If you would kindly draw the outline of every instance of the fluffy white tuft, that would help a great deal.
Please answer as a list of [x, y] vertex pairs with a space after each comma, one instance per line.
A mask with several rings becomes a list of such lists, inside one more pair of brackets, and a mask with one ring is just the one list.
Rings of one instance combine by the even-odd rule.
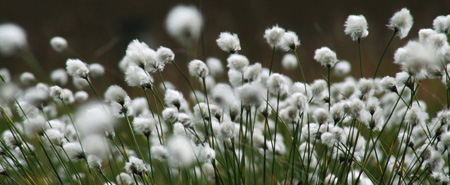
[[413, 24], [413, 18], [410, 12], [407, 8], [404, 8], [394, 14], [390, 19], [388, 27], [396, 32], [397, 32], [397, 36], [401, 39], [405, 38], [408, 34]]
[[67, 50], [68, 45], [67, 40], [62, 37], [54, 37], [50, 40], [50, 44], [53, 50], [57, 52], [63, 52], [66, 48]]
[[295, 55], [289, 53], [289, 54], [284, 55], [284, 57], [282, 59], [282, 65], [283, 69], [290, 70], [292, 70], [298, 67], [297, 57], [296, 59]]
[[0, 24], [0, 54], [6, 56], [10, 56], [27, 47], [27, 39], [26, 34], [24, 29], [19, 26], [15, 24], [10, 23], [6, 23], [4, 24]]
[[363, 38], [367, 37], [369, 33], [368, 30], [368, 25], [366, 20], [364, 16], [362, 15], [350, 15], [347, 19], [345, 23], [345, 34], [350, 35], [354, 42], [355, 41], [356, 41], [362, 38]]
[[206, 78], [204, 77], [208, 76], [209, 72], [208, 68], [206, 64], [200, 60], [192, 60], [189, 64], [188, 66], [190, 75], [195, 77], [202, 78]]
[[271, 28], [266, 29], [264, 35], [264, 37], [269, 45], [273, 48], [277, 46], [280, 42], [282, 38], [285, 33], [285, 30], [277, 25], [276, 25]]
[[67, 72], [70, 76], [78, 78], [82, 78], [86, 79], [88, 77], [89, 73], [89, 69], [86, 63], [85, 63], [78, 59], [68, 59], [66, 63], [66, 68]]
[[153, 79], [149, 73], [143, 69], [137, 66], [129, 66], [125, 73], [125, 80], [129, 86], [136, 87], [150, 88], [152, 87]]
[[334, 66], [338, 60], [337, 59], [336, 53], [327, 47], [323, 47], [318, 49], [315, 51], [314, 59], [320, 63], [323, 66], [330, 68]]
[[216, 41], [219, 48], [226, 52], [232, 53], [236, 53], [237, 51], [241, 50], [240, 42], [237, 34], [233, 34], [228, 32], [221, 32], [218, 39]]
[[287, 52], [289, 51], [293, 51], [298, 47], [300, 46], [300, 41], [296, 33], [291, 31], [287, 31], [282, 37], [279, 43], [278, 47], [279, 47], [285, 51]]
[[342, 77], [350, 73], [351, 69], [351, 64], [347, 61], [339, 61], [334, 67], [334, 74], [337, 76]]
[[166, 20], [166, 28], [170, 36], [174, 37], [174, 38], [183, 43], [197, 39], [201, 33], [203, 25], [203, 18], [201, 14], [197, 8], [193, 6], [185, 6], [181, 5], [173, 8], [169, 13]]

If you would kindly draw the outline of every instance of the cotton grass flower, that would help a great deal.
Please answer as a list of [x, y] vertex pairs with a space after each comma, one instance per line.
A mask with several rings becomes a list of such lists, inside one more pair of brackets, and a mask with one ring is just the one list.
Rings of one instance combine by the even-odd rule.
[[190, 75], [196, 77], [201, 78], [205, 78], [209, 73], [208, 67], [207, 67], [205, 63], [200, 60], [193, 60], [189, 63], [188, 67]]
[[67, 143], [63, 145], [63, 148], [69, 157], [69, 158], [73, 160], [77, 160], [85, 158], [87, 156], [85, 156], [80, 144], [75, 142], [71, 142], [73, 143]]
[[443, 15], [436, 17], [433, 21], [433, 29], [438, 32], [443, 33], [449, 33], [450, 29], [450, 16], [444, 16]]
[[190, 165], [194, 162], [195, 158], [195, 156], [192, 143], [186, 138], [182, 136], [174, 136], [168, 140], [167, 143], [167, 148], [170, 160], [169, 160], [172, 165], [174, 166], [185, 167]]
[[171, 49], [161, 46], [161, 48], [160, 46], [156, 52], [156, 58], [157, 62], [164, 65], [169, 63], [175, 60], [175, 55]]
[[103, 76], [105, 72], [105, 69], [101, 64], [97, 63], [91, 63], [93, 64], [89, 64], [89, 66], [90, 76], [95, 78], [98, 77]]
[[170, 10], [167, 16], [165, 24], [169, 35], [176, 39], [182, 43], [183, 43], [197, 39], [201, 33], [203, 25], [203, 18], [201, 14], [197, 8], [193, 6], [189, 6], [179, 5]]
[[74, 96], [75, 100], [78, 102], [83, 102], [87, 100], [89, 96], [88, 93], [87, 93], [84, 91], [79, 91], [75, 93]]
[[400, 48], [395, 52], [394, 59], [394, 63], [401, 65], [402, 70], [413, 76], [418, 80], [426, 78], [428, 75], [428, 69], [435, 65], [439, 65], [441, 59], [438, 52], [430, 45], [421, 43], [416, 41], [411, 41], [405, 46]]
[[0, 24], [0, 54], [6, 56], [10, 56], [26, 48], [28, 44], [27, 43], [27, 37], [24, 29], [17, 25], [12, 23], [3, 23], [5, 24]]
[[65, 85], [67, 83], [68, 79], [66, 71], [63, 69], [55, 69], [57, 70], [53, 70], [50, 75], [51, 81], [57, 84], [58, 85]]
[[226, 52], [228, 52], [232, 54], [237, 52], [237, 51], [241, 50], [240, 42], [237, 34], [226, 32], [221, 32], [218, 39], [217, 38], [216, 42], [220, 49], [221, 49]]
[[363, 38], [367, 37], [369, 33], [368, 30], [368, 25], [366, 20], [364, 16], [362, 15], [349, 15], [345, 23], [345, 31], [344, 31], [346, 35], [350, 35], [353, 41], [358, 41], [362, 38]]
[[258, 81], [261, 73], [262, 71], [262, 67], [260, 63], [255, 63], [255, 64], [248, 66], [244, 72], [244, 82], [250, 83], [256, 81]]
[[125, 163], [125, 168], [128, 173], [130, 173], [140, 175], [144, 172], [147, 171], [146, 165], [145, 165], [144, 161], [136, 157], [132, 156], [130, 156], [129, 161]]
[[285, 33], [285, 30], [277, 25], [276, 25], [271, 28], [266, 29], [264, 35], [264, 37], [269, 45], [273, 48], [275, 48], [280, 42], [282, 38]]
[[405, 38], [408, 34], [413, 24], [413, 18], [410, 12], [407, 8], [402, 8], [402, 9], [394, 14], [391, 18], [389, 22], [388, 27], [393, 30], [400, 39], [401, 39]]
[[344, 60], [345, 61], [341, 61], [337, 62], [337, 63], [334, 67], [334, 74], [337, 76], [342, 77], [350, 73], [351, 69], [351, 66], [349, 62]]
[[156, 120], [152, 118], [148, 117], [140, 117], [142, 116], [134, 118], [133, 122], [133, 126], [135, 131], [135, 133], [145, 135], [143, 136], [149, 137], [154, 131], [156, 127]]
[[179, 91], [168, 89], [165, 94], [164, 100], [168, 107], [174, 107], [178, 109], [179, 111], [182, 106], [182, 104], [186, 104], [185, 100], [186, 101], [183, 96]]
[[281, 67], [282, 65], [283, 69], [288, 70], [292, 70], [296, 68], [297, 68], [298, 64], [297, 59], [295, 56], [295, 55], [289, 53], [285, 55], [284, 55], [282, 60], [281, 61]]
[[234, 70], [241, 72], [243, 72], [245, 68], [249, 65], [249, 61], [246, 56], [237, 54], [231, 54], [227, 59], [227, 67]]
[[136, 87], [140, 87], [144, 88], [151, 89], [153, 85], [153, 79], [151, 75], [148, 72], [141, 68], [137, 66], [129, 66], [125, 73], [125, 80], [129, 86]]
[[322, 66], [329, 68], [333, 67], [337, 62], [338, 61], [337, 58], [336, 53], [327, 47], [323, 47], [321, 48], [320, 48], [315, 51], [314, 59], [319, 62]]
[[291, 31], [288, 31], [284, 33], [279, 43], [278, 47], [279, 47], [285, 51], [287, 52], [289, 51], [293, 51], [298, 47], [300, 46], [300, 41], [296, 33]]
[[271, 93], [275, 95], [279, 94], [283, 95], [286, 91], [287, 93], [287, 83], [285, 77], [277, 73], [273, 73], [269, 78], [267, 82], [268, 89]]
[[29, 72], [25, 72], [20, 75], [20, 80], [23, 84], [28, 85], [33, 83], [36, 82], [36, 77], [34, 76], [35, 75]]
[[78, 59], [68, 59], [66, 63], [66, 67], [67, 73], [71, 76], [75, 78], [80, 78], [87, 79], [88, 76], [90, 71], [86, 63], [85, 63]]
[[207, 67], [208, 65], [209, 72], [212, 76], [217, 77], [223, 74], [224, 73], [224, 69], [222, 63], [219, 59], [215, 58], [208, 58], [206, 61]]
[[54, 37], [50, 40], [50, 44], [53, 50], [57, 52], [62, 52], [68, 48], [68, 44], [66, 40], [66, 39], [62, 38], [64, 37], [60, 37], [56, 36], [58, 37]]

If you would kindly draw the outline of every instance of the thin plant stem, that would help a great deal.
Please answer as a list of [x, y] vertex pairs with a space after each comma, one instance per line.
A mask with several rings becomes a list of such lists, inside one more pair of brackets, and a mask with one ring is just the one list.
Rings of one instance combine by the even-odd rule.
[[142, 160], [143, 156], [141, 152], [138, 144], [137, 143], [136, 137], [133, 129], [131, 125], [131, 121], [130, 123], [128, 115], [125, 111], [124, 115], [129, 129], [129, 131], [130, 131], [134, 146], [136, 150], [137, 151], [138, 151], [139, 156]]
[[293, 50], [296, 57], [297, 61], [298, 64], [302, 75], [304, 87], [305, 89], [305, 95], [308, 96], [308, 94], [306, 84], [306, 80], [303, 70], [298, 54], [296, 50]]
[[397, 34], [398, 30], [396, 29], [395, 29], [387, 45], [384, 49], [380, 59], [378, 63], [374, 74], [373, 79], [375, 79], [381, 63], [384, 56], [392, 41], [396, 34]]
[[358, 38], [358, 51], [359, 57], [360, 71], [360, 76], [362, 79], [363, 75], [362, 68], [362, 64], [361, 49], [361, 40], [362, 39]]

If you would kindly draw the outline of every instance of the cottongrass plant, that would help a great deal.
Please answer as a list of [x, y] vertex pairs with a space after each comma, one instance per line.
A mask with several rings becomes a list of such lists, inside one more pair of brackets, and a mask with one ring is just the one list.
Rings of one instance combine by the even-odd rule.
[[[222, 31], [216, 41], [217, 47], [230, 55], [226, 58], [191, 59], [176, 59], [173, 50], [162, 46], [155, 50], [139, 40], [131, 41], [119, 66], [127, 86], [109, 85], [106, 90], [95, 90], [96, 78], [106, 78], [109, 70], [97, 63], [89, 64], [75, 58], [67, 59], [66, 69], [55, 69], [45, 78], [25, 71], [18, 78], [12, 78], [7, 68], [0, 69], [0, 105], [1, 121], [4, 125], [0, 141], [0, 182], [4, 184], [238, 184], [449, 184], [450, 134], [450, 93], [449, 61], [450, 47], [447, 41], [450, 16], [439, 16], [433, 23], [434, 29], [421, 29], [416, 39], [397, 49], [392, 61], [402, 69], [394, 76], [377, 77], [360, 79], [348, 76], [352, 67], [349, 61], [339, 60], [332, 49], [323, 46], [315, 51], [314, 59], [326, 68], [326, 79], [305, 80], [297, 52], [300, 47], [300, 40], [296, 33], [274, 26], [266, 30], [263, 37], [273, 51], [269, 66], [250, 61], [244, 54], [237, 34]], [[178, 6], [168, 15], [167, 26], [170, 34], [184, 44], [201, 38], [202, 16], [195, 7]], [[427, 104], [416, 96], [424, 79], [441, 79], [446, 95], [446, 105], [435, 116], [427, 112]], [[24, 30], [16, 25], [0, 25], [0, 50], [3, 55], [11, 55], [27, 46]], [[380, 62], [394, 36], [406, 37], [412, 25], [412, 17], [407, 9], [403, 9], [393, 15], [388, 25], [393, 34], [381, 57]], [[363, 16], [351, 15], [345, 24], [345, 33], [360, 44], [360, 39], [368, 36], [367, 22]], [[180, 73], [190, 88], [187, 92], [162, 78], [162, 74], [174, 71]], [[272, 69], [275, 62], [282, 62], [284, 69], [294, 70], [298, 66], [302, 81], [298, 82]], [[49, 43], [55, 52], [63, 52], [71, 48], [63, 37], [53, 37]], [[277, 61], [274, 56], [279, 49], [286, 53], [282, 61]], [[132, 97], [126, 93], [137, 89], [142, 94]], [[188, 73], [178, 68], [180, 63], [187, 63]], [[74, 89], [67, 86], [71, 76]]]

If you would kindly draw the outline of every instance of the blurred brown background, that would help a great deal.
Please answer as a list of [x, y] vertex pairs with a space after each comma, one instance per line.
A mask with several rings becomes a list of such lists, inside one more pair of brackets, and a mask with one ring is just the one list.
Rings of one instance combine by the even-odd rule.
[[[399, 71], [399, 67], [392, 63], [393, 53], [410, 39], [416, 38], [419, 28], [432, 28], [432, 20], [439, 15], [446, 15], [450, 13], [450, 1], [445, 0], [407, 1], [377, 0], [370, 1], [352, 0], [348, 1], [326, 0], [306, 0], [298, 1], [284, 0], [220, 1], [210, 0], [188, 1], [99, 1], [92, 2], [82, 1], [59, 1], [43, 0], [38, 2], [0, 1], [0, 22], [13, 22], [22, 26], [27, 32], [30, 47], [35, 56], [48, 72], [56, 68], [63, 68], [67, 58], [79, 57], [87, 63], [102, 63], [106, 69], [106, 76], [94, 81], [102, 90], [108, 85], [115, 83], [124, 85], [123, 76], [117, 68], [117, 64], [123, 56], [128, 43], [133, 39], [137, 38], [156, 48], [162, 45], [173, 49], [176, 54], [176, 61], [186, 67], [186, 58], [183, 47], [169, 37], [165, 30], [164, 21], [169, 10], [177, 4], [197, 5], [205, 18], [205, 26], [203, 30], [206, 57], [215, 56], [225, 61], [227, 54], [218, 48], [215, 41], [221, 31], [230, 31], [238, 34], [241, 42], [242, 49], [240, 53], [245, 55], [253, 62], [260, 62], [267, 67], [270, 60], [271, 50], [263, 38], [264, 30], [275, 24], [298, 33], [302, 46], [298, 49], [308, 82], [326, 76], [326, 70], [313, 60], [314, 50], [323, 46], [327, 46], [336, 51], [339, 59], [345, 59], [354, 64], [352, 72], [353, 76], [359, 76], [357, 44], [344, 34], [344, 22], [349, 14], [364, 14], [369, 24], [369, 36], [362, 40], [363, 70], [366, 77], [372, 76], [380, 56], [392, 33], [386, 26], [390, 17], [398, 10], [405, 7], [411, 10], [415, 23], [408, 37], [402, 40], [395, 38], [387, 52], [378, 76], [393, 75]], [[419, 96], [427, 101], [431, 112], [441, 109], [440, 101], [445, 101], [444, 89], [438, 80], [426, 80], [423, 85], [429, 89], [421, 89]], [[22, 72], [32, 70], [18, 57], [0, 57], [0, 68], [7, 67], [15, 77]], [[81, 56], [69, 52], [57, 53], [50, 48], [49, 41], [53, 36], [61, 36], [67, 39], [69, 46]], [[166, 79], [182, 86], [186, 86], [178, 73], [173, 66], [167, 66], [163, 74]], [[282, 71], [296, 80], [301, 80], [298, 71]], [[278, 51], [276, 58], [279, 61], [283, 53]], [[202, 55], [200, 48], [197, 55], [200, 59]], [[275, 71], [279, 71], [279, 65], [275, 65]]]

